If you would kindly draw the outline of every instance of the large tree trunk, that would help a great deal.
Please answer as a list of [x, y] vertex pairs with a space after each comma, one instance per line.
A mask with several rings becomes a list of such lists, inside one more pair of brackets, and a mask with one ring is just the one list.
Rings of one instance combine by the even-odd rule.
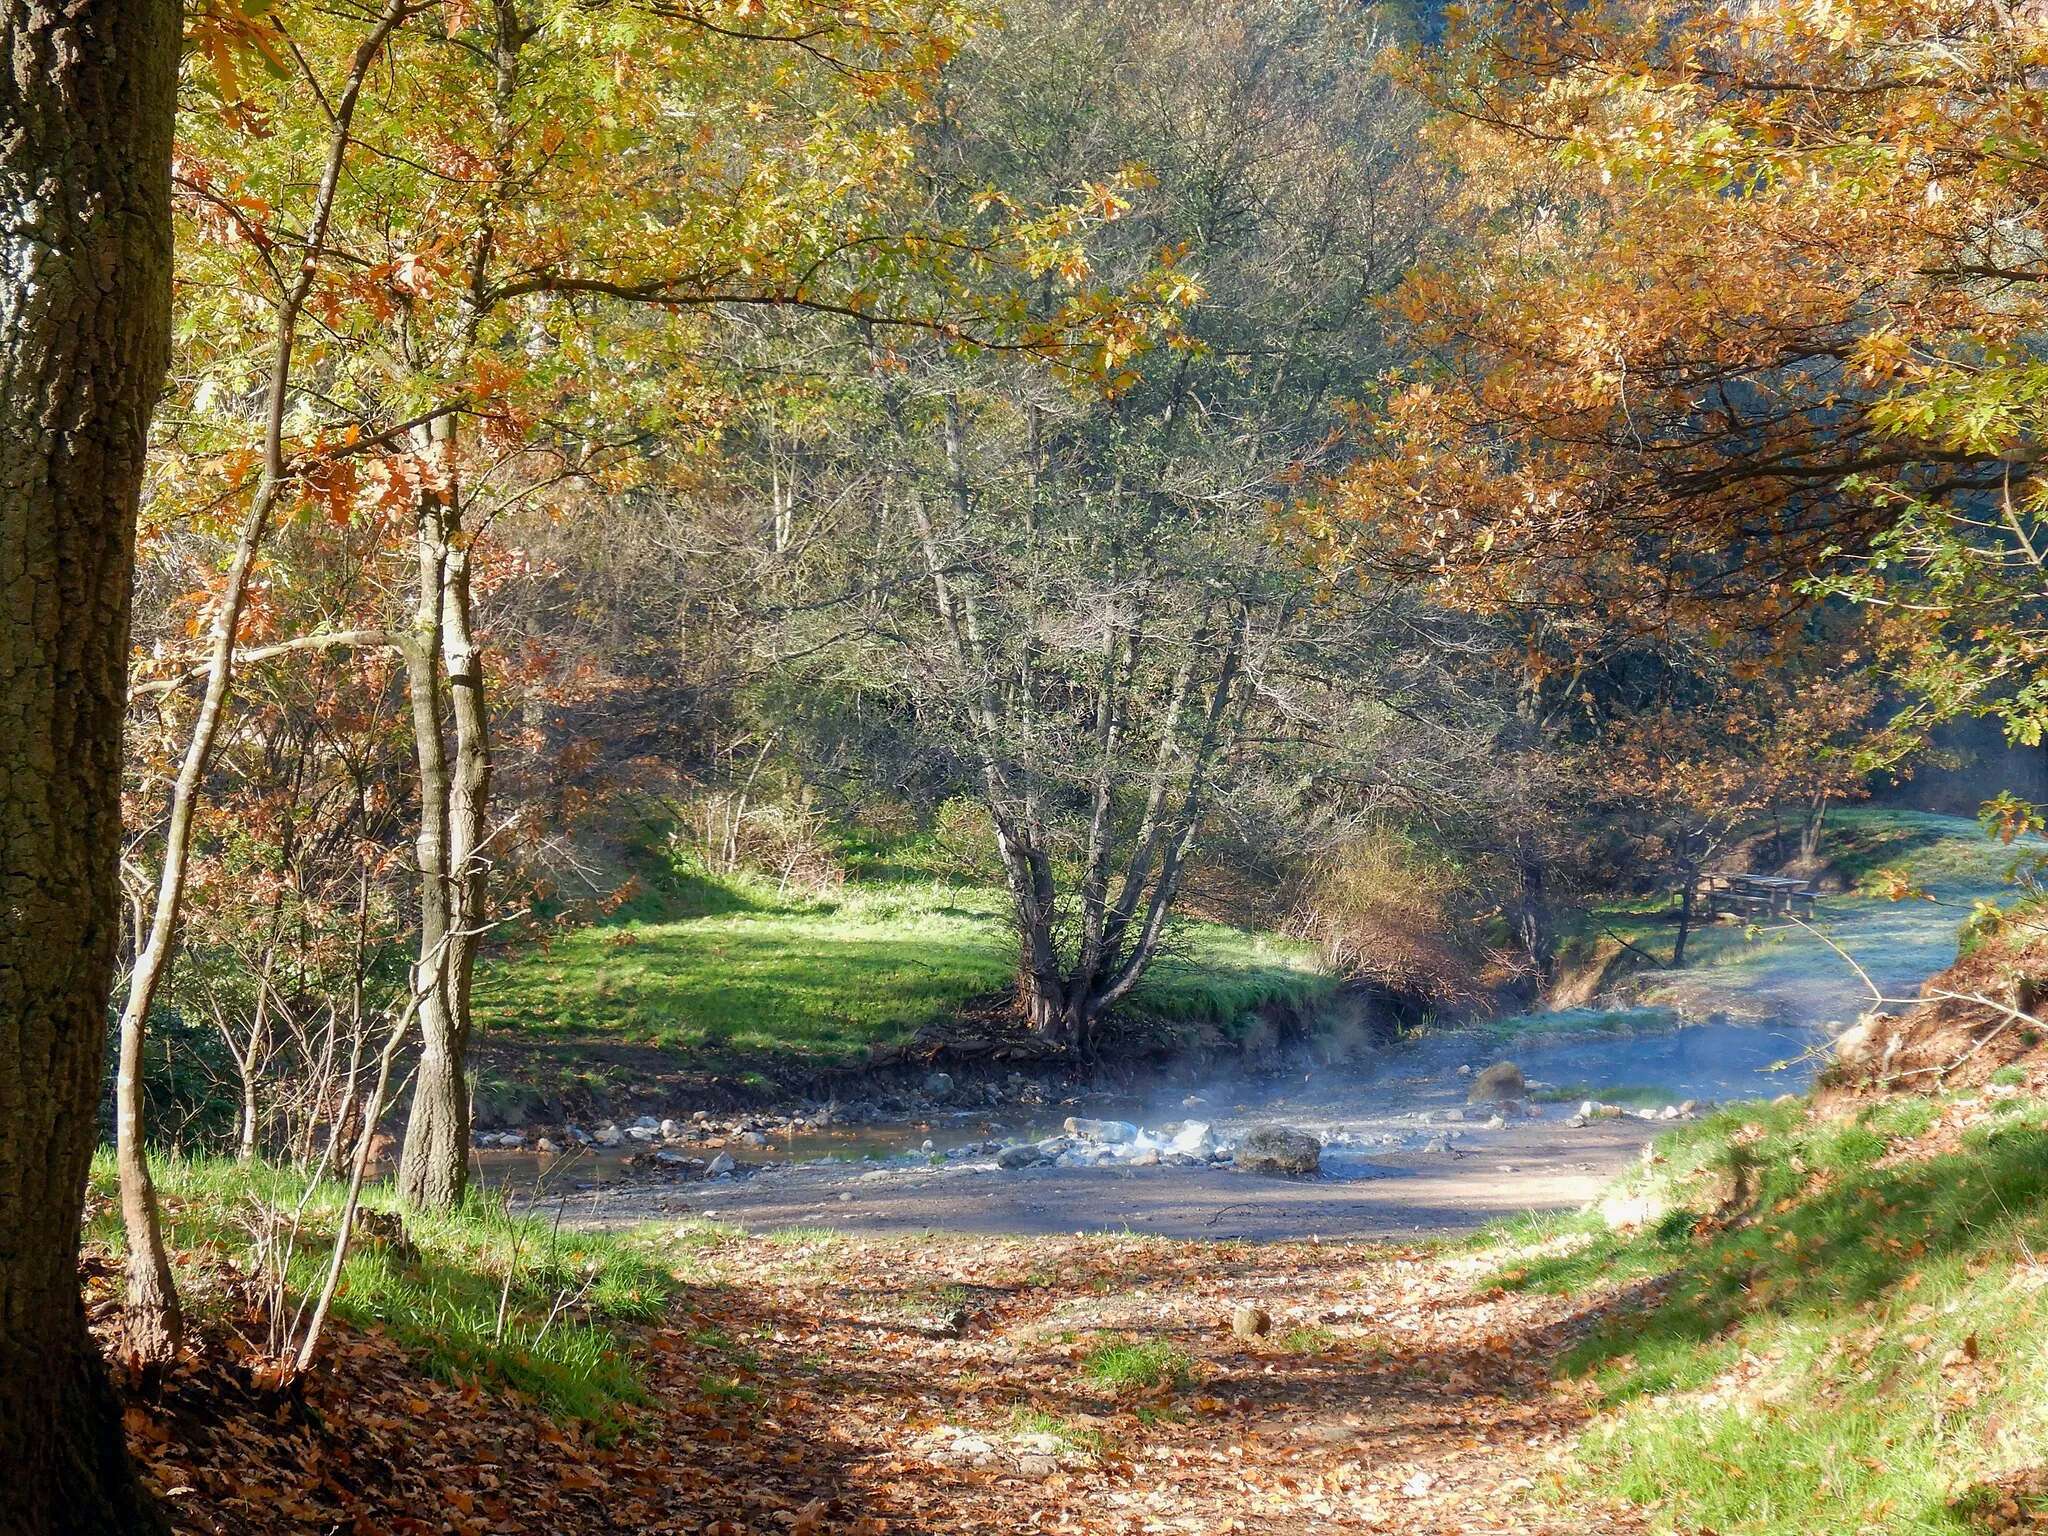
[[160, 1529], [127, 1461], [118, 1407], [86, 1330], [75, 1271], [85, 1179], [94, 1143], [119, 917], [120, 797], [134, 529], [151, 413], [168, 359], [171, 239], [169, 168], [180, 36], [173, 0], [7, 0], [0, 98], [0, 530], [0, 1034], [0, 1483], [0, 1531], [12, 1536]]

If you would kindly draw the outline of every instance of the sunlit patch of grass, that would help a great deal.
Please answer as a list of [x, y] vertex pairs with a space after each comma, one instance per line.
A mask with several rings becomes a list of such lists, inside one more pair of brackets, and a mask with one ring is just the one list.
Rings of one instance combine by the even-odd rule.
[[1292, 1330], [1280, 1339], [1280, 1347], [1290, 1353], [1308, 1355], [1327, 1353], [1335, 1346], [1335, 1336], [1329, 1330], [1319, 1327], [1303, 1327]]
[[1168, 1385], [1179, 1388], [1190, 1378], [1191, 1360], [1162, 1340], [1131, 1341], [1115, 1340], [1099, 1344], [1082, 1358], [1079, 1366], [1084, 1377], [1098, 1387], [1117, 1392]]
[[[998, 889], [931, 880], [849, 887], [827, 899], [786, 893], [738, 875], [742, 899], [673, 921], [628, 921], [584, 928], [486, 960], [477, 970], [475, 1014], [486, 1033], [535, 1041], [621, 1041], [687, 1050], [716, 1059], [729, 1054], [788, 1053], [839, 1063], [907, 1038], [921, 1025], [1012, 981], [1016, 956], [1005, 894]], [[1169, 952], [1156, 962], [1130, 1003], [1138, 1011], [1174, 1020], [1225, 1023], [1270, 1002], [1309, 1004], [1333, 993], [1336, 983], [1305, 944], [1189, 919], [1175, 924]]]
[[1081, 1425], [1043, 1408], [1020, 1405], [1013, 1413], [1012, 1430], [1017, 1436], [1049, 1436], [1067, 1448], [1096, 1456], [1104, 1455], [1108, 1446], [1108, 1436], [1099, 1428]]
[[1958, 1532], [1966, 1528], [1952, 1501], [1963, 1484], [2048, 1458], [2048, 1294], [2034, 1257], [2048, 1251], [2048, 1107], [2032, 1099], [1967, 1133], [1960, 1151], [1915, 1146], [1940, 1111], [1924, 1098], [1893, 1098], [1843, 1120], [1810, 1116], [1806, 1104], [1736, 1105], [1659, 1141], [1663, 1164], [1632, 1182], [1690, 1200], [1635, 1233], [1610, 1233], [1590, 1218], [1508, 1225], [1489, 1238], [1503, 1266], [1489, 1278], [1504, 1286], [1594, 1295], [1647, 1276], [1661, 1281], [1648, 1305], [1614, 1308], [1561, 1362], [1568, 1373], [1588, 1379], [1607, 1409], [1581, 1444], [1585, 1480], [1600, 1491], [1659, 1506], [1668, 1528], [1781, 1536], [1817, 1531]]

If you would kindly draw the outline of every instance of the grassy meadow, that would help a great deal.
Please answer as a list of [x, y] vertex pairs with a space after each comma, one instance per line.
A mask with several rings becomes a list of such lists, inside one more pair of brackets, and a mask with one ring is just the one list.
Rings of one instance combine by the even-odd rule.
[[[475, 994], [478, 1025], [486, 1035], [541, 1041], [643, 1045], [710, 1054], [792, 1054], [837, 1063], [899, 1042], [936, 1017], [1012, 982], [1016, 949], [1002, 890], [925, 878], [905, 871], [821, 897], [778, 892], [772, 883], [739, 878], [718, 882], [718, 898], [699, 914], [665, 918], [631, 917], [575, 930], [493, 956], [479, 967]], [[1175, 1020], [1229, 1025], [1242, 1014], [1273, 1001], [1312, 1005], [1335, 988], [1309, 946], [1192, 919], [1175, 925], [1168, 948], [1131, 1002], [1135, 1009]]]

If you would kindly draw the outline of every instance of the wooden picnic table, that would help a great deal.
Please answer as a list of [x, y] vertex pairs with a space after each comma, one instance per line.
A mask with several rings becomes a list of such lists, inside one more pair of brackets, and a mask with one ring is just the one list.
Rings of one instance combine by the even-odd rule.
[[1743, 874], [1716, 874], [1707, 876], [1705, 892], [1707, 910], [1710, 914], [1725, 908], [1772, 915], [1782, 911], [1789, 914], [1796, 905], [1804, 905], [1811, 910], [1818, 898], [1812, 882], [1798, 877]]

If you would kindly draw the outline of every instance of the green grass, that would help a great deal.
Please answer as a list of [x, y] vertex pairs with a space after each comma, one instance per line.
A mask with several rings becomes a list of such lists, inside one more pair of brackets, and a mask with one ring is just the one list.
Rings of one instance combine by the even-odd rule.
[[[927, 882], [849, 887], [833, 900], [777, 899], [771, 886], [734, 884], [748, 904], [675, 921], [591, 926], [486, 962], [476, 977], [476, 1017], [486, 1033], [536, 1040], [646, 1044], [710, 1053], [792, 1053], [832, 1061], [854, 1060], [865, 1050], [899, 1042], [953, 1007], [1006, 986], [1014, 975], [1015, 948], [1001, 891]], [[1173, 1019], [1227, 1023], [1267, 1002], [1319, 1000], [1335, 988], [1307, 947], [1211, 924], [1190, 922], [1176, 929], [1174, 952], [1161, 959], [1133, 999], [1133, 1007]]]
[[1587, 1379], [1604, 1410], [1580, 1445], [1585, 1480], [1598, 1490], [1656, 1506], [1656, 1530], [1773, 1536], [1820, 1531], [1961, 1532], [1970, 1488], [2017, 1466], [2039, 1464], [2048, 1448], [2048, 1294], [2033, 1258], [2048, 1251], [2048, 1104], [2032, 1100], [1967, 1131], [1957, 1151], [1916, 1147], [1937, 1113], [1924, 1099], [1884, 1102], [1847, 1121], [1810, 1119], [1805, 1103], [1737, 1105], [1660, 1140], [1661, 1164], [1631, 1178], [1670, 1206], [1637, 1235], [1608, 1233], [1595, 1213], [1520, 1223], [1487, 1239], [1503, 1265], [1494, 1277], [1504, 1287], [1598, 1294], [1654, 1276], [1662, 1283], [1648, 1307], [1617, 1307], [1563, 1359], [1566, 1373]]
[[1280, 1347], [1288, 1353], [1308, 1355], [1327, 1353], [1335, 1346], [1335, 1336], [1330, 1331], [1321, 1327], [1303, 1327], [1292, 1330], [1280, 1339]]
[[1083, 1356], [1080, 1365], [1082, 1375], [1098, 1387], [1118, 1392], [1168, 1385], [1178, 1387], [1189, 1379], [1191, 1364], [1187, 1356], [1160, 1340], [1141, 1341], [1115, 1340], [1100, 1344]]
[[1532, 1096], [1536, 1101], [1547, 1103], [1580, 1103], [1589, 1099], [1597, 1103], [1646, 1108], [1660, 1108], [1666, 1105], [1680, 1102], [1678, 1097], [1661, 1088], [1644, 1085], [1622, 1085], [1594, 1086], [1582, 1083], [1539, 1089]]
[[[660, 1321], [676, 1286], [654, 1239], [629, 1235], [555, 1231], [538, 1219], [512, 1217], [480, 1197], [446, 1216], [407, 1211], [403, 1223], [417, 1255], [404, 1255], [362, 1235], [352, 1244], [333, 1309], [335, 1317], [357, 1328], [380, 1328], [417, 1357], [425, 1371], [441, 1379], [516, 1390], [567, 1416], [589, 1420], [609, 1433], [622, 1405], [642, 1401], [643, 1388], [616, 1331], [619, 1325]], [[332, 1179], [311, 1187], [291, 1169], [175, 1156], [155, 1164], [171, 1248], [187, 1257], [186, 1295], [205, 1298], [211, 1287], [192, 1283], [193, 1272], [227, 1264], [243, 1274], [258, 1269], [265, 1225], [284, 1238], [298, 1214], [287, 1270], [287, 1297], [294, 1308], [323, 1281], [346, 1188]], [[86, 1235], [119, 1254], [123, 1247], [111, 1153], [96, 1157], [91, 1183], [97, 1209]], [[379, 1212], [397, 1209], [388, 1187], [366, 1188], [364, 1205]], [[507, 1306], [504, 1327], [497, 1325], [501, 1293]]]
[[1050, 1435], [1068, 1449], [1100, 1456], [1108, 1449], [1108, 1438], [1101, 1429], [1078, 1425], [1055, 1413], [1041, 1408], [1019, 1406], [1014, 1412], [1012, 1426], [1015, 1435]]

